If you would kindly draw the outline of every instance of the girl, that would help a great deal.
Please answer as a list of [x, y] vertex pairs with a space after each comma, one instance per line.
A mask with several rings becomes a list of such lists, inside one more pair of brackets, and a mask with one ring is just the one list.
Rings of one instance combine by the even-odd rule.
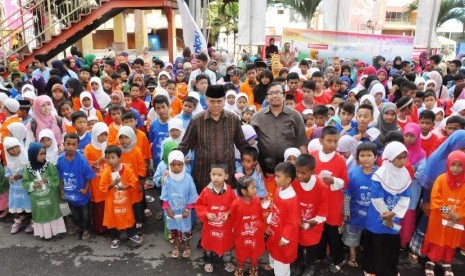
[[284, 162], [288, 162], [294, 165], [295, 165], [297, 158], [301, 155], [301, 151], [299, 149], [295, 148], [289, 148], [285, 150], [284, 155]]
[[[91, 85], [91, 90], [90, 92], [95, 95], [95, 97], [100, 108], [102, 109], [106, 108], [111, 101], [110, 96], [103, 91], [103, 87], [100, 78], [96, 77], [92, 77], [90, 81]], [[80, 100], [82, 95], [81, 93]]]
[[23, 123], [19, 122], [14, 122], [10, 124], [7, 127], [9, 135], [7, 135], [16, 138], [20, 141], [23, 146], [27, 146], [25, 143], [25, 142], [27, 135], [27, 130]]
[[380, 83], [375, 83], [370, 91], [370, 93], [375, 99], [376, 107], [380, 108], [382, 105], [383, 101], [385, 97], [385, 87]]
[[52, 92], [51, 96], [54, 108], [57, 110], [59, 109], [59, 106], [61, 102], [67, 100], [67, 94], [64, 93], [64, 90], [62, 85], [60, 84], [53, 84], [51, 92]]
[[435, 263], [441, 263], [445, 276], [453, 276], [451, 265], [453, 261], [455, 253], [455, 249], [460, 246], [461, 241], [464, 237], [463, 230], [465, 211], [465, 179], [465, 175], [464, 171], [465, 165], [465, 153], [459, 150], [451, 152], [447, 159], [446, 173], [441, 174], [436, 180], [433, 186], [431, 194], [430, 215], [424, 243], [421, 250], [422, 254], [426, 255], [429, 259], [425, 267], [425, 275], [430, 276], [434, 276], [434, 271]]
[[250, 266], [249, 275], [254, 276], [258, 276], [258, 258], [265, 252], [264, 233], [263, 211], [260, 200], [256, 195], [256, 185], [254, 179], [248, 176], [244, 176], [239, 179], [236, 191], [239, 196], [234, 201], [231, 208], [231, 217], [233, 225], [233, 237], [237, 262], [237, 266], [235, 276], [240, 276], [244, 275], [244, 265], [246, 260], [250, 258]]
[[224, 110], [231, 112], [235, 112], [236, 108], [237, 110], [236, 101], [236, 94], [237, 94], [234, 89], [233, 91], [232, 89], [226, 92], [226, 102], [224, 108]]
[[249, 104], [248, 102], [248, 98], [247, 94], [241, 92], [237, 94], [236, 101], [236, 105], [235, 112], [240, 118], [242, 117], [242, 113]]
[[109, 132], [108, 127], [105, 123], [100, 122], [95, 124], [92, 128], [91, 137], [92, 135], [91, 143], [86, 146], [83, 153], [97, 176], [90, 181], [89, 185], [91, 197], [91, 207], [93, 226], [94, 231], [101, 234], [107, 230], [105, 226], [103, 226], [103, 219], [104, 215], [106, 194], [100, 190], [100, 184], [101, 176], [106, 166], [108, 165], [105, 159], [105, 149], [107, 145], [108, 133]]
[[186, 82], [185, 74], [183, 70], [177, 70], [175, 75], [176, 87], [177, 93], [177, 97], [182, 100], [187, 97], [188, 93], [188, 86]]
[[266, 97], [267, 90], [270, 83], [273, 82], [273, 73], [269, 70], [266, 69], [260, 74], [259, 79], [259, 84], [253, 88], [254, 101], [253, 105], [254, 104], [257, 110], [260, 110], [264, 101], [265, 101]]
[[[75, 111], [77, 111], [81, 108], [80, 99], [80, 95], [84, 90], [84, 89], [79, 80], [75, 79], [70, 79], [66, 84], [67, 90], [70, 95], [72, 103], [72, 106]], [[94, 106], [97, 110], [101, 108], [97, 105], [97, 103], [94, 97], [93, 100]]]
[[91, 65], [91, 73], [91, 77], [96, 77], [100, 78], [101, 76], [100, 68], [98, 64], [99, 63], [93, 62]]
[[339, 140], [338, 142], [337, 151], [345, 158], [348, 171], [353, 167], [356, 166], [356, 159], [358, 142], [356, 139], [349, 135], [343, 135]]
[[46, 161], [56, 166], [58, 157], [59, 151], [56, 139], [54, 133], [49, 129], [44, 129], [40, 131], [39, 136], [39, 140], [43, 147], [46, 151]]
[[388, 144], [385, 149], [382, 156], [384, 161], [382, 166], [374, 172], [370, 189], [371, 197], [370, 207], [368, 207], [366, 225], [366, 239], [364, 267], [365, 272], [369, 275], [398, 275], [397, 266], [400, 249], [400, 221], [404, 216], [410, 201], [410, 192], [408, 188], [411, 182], [409, 173], [405, 166], [408, 150], [402, 143], [395, 141]]
[[377, 126], [379, 117], [380, 115], [380, 110], [376, 104], [376, 103], [375, 99], [373, 95], [366, 94], [362, 96], [360, 100], [360, 104], [369, 104], [373, 106], [373, 120], [370, 124], [369, 126]]
[[384, 138], [387, 133], [391, 131], [399, 131], [400, 129], [397, 124], [397, 112], [396, 114], [397, 109], [395, 104], [388, 102], [389, 103], [384, 103], [382, 107], [381, 113], [378, 120], [377, 128], [380, 132], [380, 135], [378, 137], [378, 147], [380, 148], [384, 147]]
[[436, 86], [436, 84], [435, 80], [429, 79], [425, 82], [424, 86], [424, 90], [422, 91], [427, 92], [425, 91], [429, 89], [431, 90], [435, 90]]
[[3, 165], [0, 164], [0, 219], [1, 219], [5, 218], [8, 214], [9, 210], [8, 208], [8, 204], [9, 198], [8, 199], [9, 194], [8, 187], [9, 189], [9, 184], [5, 177], [5, 171]]
[[[45, 95], [41, 95], [36, 98], [32, 107], [34, 115], [33, 119], [27, 123], [26, 127], [28, 130], [28, 135], [27, 139], [34, 142], [36, 141], [40, 141], [39, 134], [42, 129], [51, 129], [54, 134], [59, 146], [63, 144], [62, 135], [61, 124], [59, 125], [57, 117], [52, 112], [52, 101], [49, 97]], [[32, 123], [35, 122], [35, 129], [32, 128]]]
[[379, 69], [376, 74], [377, 74], [379, 80], [384, 87], [387, 87], [388, 75], [386, 70], [384, 69]]
[[114, 83], [115, 83], [113, 79], [109, 76], [104, 76], [102, 80], [102, 86], [103, 90], [107, 95], [111, 95], [113, 91], [114, 87]]
[[76, 132], [76, 130], [72, 123], [71, 116], [73, 112], [72, 105], [72, 103], [68, 101], [65, 101], [61, 102], [58, 110], [58, 114], [62, 117], [63, 124], [61, 128], [65, 130], [65, 133], [72, 133]]
[[80, 96], [80, 102], [81, 106], [80, 110], [84, 112], [88, 117], [92, 115], [97, 116], [97, 117], [100, 122], [104, 120], [100, 111], [94, 108], [93, 104], [93, 100], [90, 92], [82, 92]]
[[34, 236], [39, 236], [40, 238], [49, 239], [53, 236], [67, 232], [60, 208], [60, 193], [58, 172], [55, 166], [46, 160], [46, 150], [41, 143], [32, 143], [29, 147], [28, 151], [29, 161], [24, 171], [23, 188], [29, 192], [32, 204], [32, 217], [34, 232]]
[[164, 177], [164, 184], [160, 198], [163, 202], [163, 209], [165, 210], [167, 227], [170, 232], [170, 238], [174, 240], [174, 246], [171, 255], [172, 258], [179, 258], [181, 240], [185, 246], [181, 257], [189, 258], [191, 254], [189, 243], [192, 233], [192, 224], [191, 211], [198, 196], [194, 182], [191, 176], [185, 172], [184, 154], [178, 150], [173, 150], [168, 157], [169, 170], [168, 175]]
[[[31, 205], [30, 198], [25, 189], [22, 187], [23, 171], [27, 164], [28, 160], [24, 147], [17, 138], [11, 137], [5, 137], [3, 143], [6, 154], [7, 167], [6, 165], [5, 177], [8, 179], [10, 185], [9, 194], [9, 212], [14, 214], [14, 224], [12, 225], [10, 233], [14, 234], [18, 233], [23, 226], [23, 218], [24, 220], [23, 212], [30, 213], [31, 211]], [[32, 223], [24, 230], [28, 233], [33, 233]]]

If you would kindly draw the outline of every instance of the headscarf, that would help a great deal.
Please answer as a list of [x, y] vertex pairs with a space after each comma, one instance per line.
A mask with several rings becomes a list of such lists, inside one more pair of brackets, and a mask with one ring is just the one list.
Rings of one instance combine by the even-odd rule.
[[465, 99], [458, 99], [450, 109], [453, 113], [452, 112], [451, 116], [456, 115], [463, 117], [459, 113], [464, 110], [465, 110]]
[[435, 91], [437, 87], [437, 84], [435, 80], [429, 79], [427, 80], [426, 81], [424, 86], [424, 90], [423, 90], [424, 92], [428, 89], [427, 86], [432, 83], [433, 84], [435, 85]]
[[237, 100], [238, 102], [239, 98], [244, 97], [246, 100], [248, 104], [247, 106], [251, 104], [249, 101], [248, 95], [242, 92], [241, 92], [237, 94], [236, 99], [236, 107], [235, 112], [239, 114], [240, 116], [242, 112], [242, 111], [238, 109], [237, 104]]
[[27, 135], [27, 129], [23, 123], [19, 122], [13, 122], [7, 126], [8, 131], [10, 132], [12, 137], [17, 138], [23, 145]]
[[422, 77], [416, 77], [415, 81], [414, 82], [416, 86], [417, 84], [417, 87], [420, 83], [424, 83], [427, 81]]
[[[270, 70], [266, 69], [260, 74], [259, 79], [259, 84], [253, 88], [254, 102], [261, 105], [264, 101], [265, 100], [268, 87], [273, 81], [274, 77], [273, 78], [273, 74]], [[264, 77], [266, 77], [270, 79], [270, 80], [269, 84], [265, 85], [263, 84], [261, 80]], [[254, 103], [249, 103], [252, 104]]]
[[[4, 151], [5, 149], [5, 155], [7, 163], [7, 166], [10, 170], [15, 171], [22, 169], [25, 167], [28, 161], [27, 154], [24, 147], [20, 141], [16, 138], [12, 137], [5, 137], [3, 141]], [[8, 153], [8, 149], [15, 147], [15, 146], [19, 146], [20, 148], [20, 154], [17, 156], [13, 156]]]
[[446, 171], [446, 161], [445, 157], [455, 150], [460, 150], [465, 148], [465, 130], [457, 130], [452, 133], [439, 147], [428, 157], [423, 173], [423, 177], [420, 183], [422, 187], [430, 191], [435, 181], [438, 176]]
[[[39, 142], [45, 137], [50, 139], [52, 140], [52, 144], [49, 148], [45, 148], [46, 150], [46, 160], [51, 163], [55, 165], [57, 164], [58, 154], [58, 148], [57, 141], [53, 132], [49, 129], [44, 129], [40, 131], [39, 136]], [[31, 163], [32, 165], [32, 162], [30, 158]]]
[[61, 143], [62, 139], [62, 133], [57, 121], [56, 117], [53, 113], [53, 110], [51, 112], [48, 116], [41, 113], [41, 106], [46, 103], [50, 103], [51, 107], [53, 108], [53, 103], [50, 97], [46, 95], [41, 95], [36, 98], [32, 107], [34, 116], [34, 120], [35, 120], [37, 124], [36, 133], [36, 141], [40, 141], [39, 138], [39, 134], [42, 129], [51, 129], [53, 132], [57, 141]]
[[348, 83], [348, 87], [346, 91], [343, 91], [344, 96], [345, 96], [348, 94], [350, 88], [351, 89], [353, 85], [353, 81], [348, 77], [346, 76], [342, 76], [340, 79], [341, 83], [342, 82], [344, 81]]
[[380, 73], [384, 73], [385, 74], [385, 78], [382, 82], [381, 80], [381, 84], [385, 87], [387, 86], [387, 83], [389, 76], [386, 70], [382, 68], [380, 69], [376, 72], [376, 74], [378, 77]]
[[87, 54], [85, 55], [84, 56], [84, 65], [88, 67], [89, 69], [90, 70], [91, 70], [93, 63], [96, 57], [96, 55], [92, 54]]
[[316, 127], [312, 132], [312, 134], [310, 138], [310, 140], [312, 140], [316, 138], [320, 138], [322, 134], [323, 127]]
[[122, 91], [118, 90], [114, 90], [110, 96], [111, 97], [117, 96], [120, 100], [120, 104], [118, 104], [124, 107], [126, 106], [126, 103], [124, 99], [124, 95]]
[[[96, 110], [93, 105], [93, 100], [90, 92], [85, 91], [80, 94], [80, 102], [81, 106], [80, 110], [82, 111], [88, 116], [96, 115]], [[83, 102], [84, 98], [89, 98], [91, 102], [91, 103], [90, 107], [84, 107]]]
[[381, 92], [382, 94], [382, 98], [385, 98], [385, 88], [378, 80], [378, 82], [374, 84], [370, 91], [369, 92], [371, 96], [372, 94], [374, 98], [376, 94]]
[[373, 122], [369, 124], [371, 125], [377, 125], [378, 120], [380, 115], [380, 111], [376, 104], [374, 96], [370, 95], [371, 94], [367, 94], [363, 96], [362, 97], [360, 100], [360, 104], [367, 100], [373, 107]]
[[178, 143], [174, 141], [168, 141], [163, 144], [163, 154], [162, 159], [164, 163], [168, 166], [168, 157], [171, 152], [178, 147]]
[[320, 141], [321, 140], [317, 138], [313, 138], [309, 143], [307, 147], [309, 153], [316, 151], [318, 151], [322, 149], [323, 147]]
[[[193, 112], [193, 115], [197, 115], [199, 113], [203, 111], [202, 105], [200, 103], [200, 96], [198, 92], [193, 91], [188, 93], [188, 97], [195, 97], [193, 98], [197, 99], [198, 103], [196, 106], [196, 108]], [[168, 94], [168, 91], [167, 93], [165, 89], [166, 94]], [[236, 97], [236, 102], [237, 100], [237, 95]], [[168, 98], [170, 97], [168, 96], [167, 96]], [[236, 108], [237, 110], [237, 105]]]
[[33, 171], [40, 171], [46, 164], [48, 160], [47, 159], [43, 162], [38, 162], [37, 158], [41, 149], [44, 148], [42, 144], [37, 142], [34, 142], [30, 144], [28, 150], [28, 157], [30, 166]]
[[53, 68], [58, 70], [60, 73], [60, 77], [62, 78], [66, 76], [71, 77], [71, 76], [67, 70], [64, 66], [64, 63], [60, 60], [55, 60], [54, 62], [53, 60], [51, 64]]
[[137, 139], [136, 135], [134, 131], [131, 127], [127, 126], [123, 126], [118, 130], [118, 134], [117, 137], [119, 141], [119, 139], [121, 135], [124, 135], [130, 138], [130, 143], [128, 147], [125, 147], [121, 146], [121, 149], [123, 153], [126, 153], [131, 151], [134, 147], [136, 145]]
[[[393, 68], [397, 70], [402, 70], [402, 59], [400, 56], [396, 56], [393, 61]], [[401, 62], [401, 64], [398, 65], [397, 66], [396, 61], [400, 60]]]
[[231, 112], [233, 112], [237, 109], [236, 102], [237, 96], [235, 90], [231, 90], [233, 89], [227, 91], [225, 97], [228, 98], [228, 96], [233, 95], [235, 96], [234, 104], [229, 104], [226, 99], [224, 110]]
[[144, 77], [142, 74], [136, 74], [138, 73], [134, 74], [133, 79], [133, 84], [136, 79], [140, 79], [142, 82], [142, 83], [139, 89], [140, 89], [140, 95], [145, 95], [146, 91]]
[[103, 87], [101, 81], [101, 79], [97, 77], [92, 77], [90, 80], [91, 85], [94, 82], [98, 84], [99, 86], [98, 90], [96, 91], [91, 91], [95, 96], [100, 108], [106, 108], [111, 101], [111, 100], [110, 96], [106, 93], [104, 92]]
[[404, 152], [408, 152], [407, 148], [400, 142], [395, 141], [388, 144], [384, 150], [382, 155], [383, 163], [379, 169], [375, 171], [372, 177], [373, 181], [379, 181], [383, 189], [391, 194], [396, 195], [401, 193], [405, 191], [409, 186], [411, 182], [411, 178], [409, 173], [405, 166], [401, 168], [396, 167], [391, 163], [397, 156]]
[[449, 186], [451, 189], [455, 189], [461, 186], [465, 181], [465, 171], [457, 175], [453, 175], [450, 169], [450, 168], [454, 162], [459, 162], [462, 164], [462, 168], [465, 168], [465, 154], [463, 151], [459, 150], [455, 150], [448, 155], [446, 164], [447, 172], [446, 170], [448, 180], [447, 182]]
[[257, 134], [254, 128], [249, 124], [245, 124], [241, 126], [242, 132], [243, 130], [244, 137], [246, 142], [248, 142], [252, 139], [256, 139], [257, 138]]
[[184, 63], [184, 58], [182, 57], [177, 57], [175, 60], [173, 67], [173, 71], [177, 77], [177, 75], [178, 71], [183, 69], [181, 65], [181, 68], [178, 68], [177, 65], [179, 62]]
[[290, 156], [295, 156], [296, 158], [300, 156], [301, 155], [301, 151], [299, 149], [292, 147], [291, 148], [287, 148], [284, 153], [284, 158], [285, 162]]
[[181, 133], [181, 134], [177, 139], [173, 139], [170, 135], [167, 139], [166, 137], [166, 141], [174, 141], [178, 143], [178, 144], [182, 141], [184, 134], [185, 131], [183, 125], [183, 121], [179, 118], [171, 118], [168, 122], [168, 131], [175, 129], [179, 130]]
[[[161, 71], [158, 76], [158, 79], [157, 80], [162, 76], [163, 76], [167, 77], [168, 81], [169, 79], [170, 81], [171, 77], [169, 73], [165, 71]], [[157, 89], [160, 88], [162, 88], [159, 81], [157, 81], [157, 85]], [[135, 76], [134, 77], [135, 79]]]
[[425, 69], [428, 62], [428, 52], [426, 51], [422, 51], [419, 56], [419, 60], [421, 69], [423, 70]]
[[410, 133], [414, 135], [416, 139], [415, 144], [413, 145], [406, 146], [408, 150], [408, 159], [410, 163], [410, 164], [415, 165], [424, 158], [426, 157], [426, 152], [422, 149], [421, 144], [421, 138], [420, 136], [421, 130], [418, 124], [410, 122], [405, 125], [403, 130], [403, 134], [405, 135]]
[[[395, 104], [390, 102], [388, 102], [383, 104], [381, 113], [379, 116], [377, 127], [380, 132], [380, 134], [378, 137], [378, 141], [382, 147], [384, 144], [384, 138], [387, 133], [391, 131], [395, 131], [399, 129], [398, 125], [397, 124], [397, 108]], [[386, 123], [383, 118], [383, 115], [389, 111], [393, 111], [396, 114], [394, 122], [390, 123]]]
[[109, 129], [108, 127], [105, 123], [101, 122], [96, 122], [92, 128], [91, 137], [91, 143], [94, 148], [102, 151], [102, 156], [104, 156], [104, 152], [107, 146], [107, 141], [100, 143], [98, 140], [98, 136], [102, 135], [101, 134], [106, 132], [107, 134], [109, 133]]
[[377, 71], [375, 67], [371, 66], [368, 66], [363, 70], [363, 74], [366, 75], [376, 75]]
[[[434, 80], [436, 84], [435, 91], [437, 98], [440, 99], [442, 95], [441, 94], [443, 87], [442, 83], [443, 83], [441, 74], [439, 72], [435, 71], [432, 71], [427, 74], [427, 75], [429, 79]], [[426, 88], [426, 85], [425, 86]]]
[[174, 150], [170, 152], [168, 156], [168, 163], [169, 165], [170, 164], [174, 161], [179, 161], [183, 163], [183, 168], [181, 172], [179, 173], [175, 173], [172, 171], [170, 166], [168, 165], [169, 168], [169, 176], [175, 181], [180, 181], [184, 179], [185, 173], [185, 167], [184, 154], [179, 150]]
[[357, 152], [358, 142], [356, 139], [349, 135], [343, 135], [338, 141], [337, 151], [340, 152], [350, 152], [352, 157], [352, 159], [356, 157]]
[[326, 125], [330, 125], [330, 123], [334, 121], [337, 124], [341, 124], [341, 120], [338, 116], [334, 116], [330, 118], [329, 118], [327, 122], [326, 121]]
[[21, 94], [23, 94], [27, 91], [25, 90], [29, 90], [35, 93], [35, 89], [33, 85], [29, 84], [26, 84], [22, 86], [21, 90]]

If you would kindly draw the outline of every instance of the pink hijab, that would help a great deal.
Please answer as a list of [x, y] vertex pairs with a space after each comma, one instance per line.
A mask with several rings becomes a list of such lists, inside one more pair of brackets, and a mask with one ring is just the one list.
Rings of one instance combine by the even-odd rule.
[[376, 68], [372, 66], [367, 66], [363, 71], [363, 75], [375, 75], [377, 72]]
[[[50, 129], [52, 130], [59, 145], [63, 144], [62, 143], [62, 133], [59, 126], [58, 126], [56, 118], [52, 111], [50, 115], [43, 115], [41, 112], [41, 106], [48, 101], [53, 109], [53, 104], [51, 98], [46, 95], [42, 95], [37, 97], [34, 101], [33, 108], [34, 119], [37, 123], [37, 127], [35, 132], [36, 134], [36, 141], [39, 141], [39, 133], [44, 129]], [[31, 121], [28, 124], [30, 129]]]
[[408, 133], [412, 134], [415, 136], [416, 140], [415, 144], [413, 145], [406, 146], [408, 150], [408, 159], [411, 164], [411, 165], [415, 165], [424, 158], [426, 157], [425, 151], [422, 149], [421, 144], [421, 140], [420, 135], [421, 131], [419, 125], [416, 123], [411, 122], [406, 124], [403, 130], [404, 135]]
[[388, 86], [387, 85], [387, 81], [389, 77], [387, 71], [384, 69], [383, 68], [379, 69], [376, 73], [377, 77], [380, 73], [384, 73], [385, 75], [385, 79], [382, 81], [381, 82], [384, 87]]

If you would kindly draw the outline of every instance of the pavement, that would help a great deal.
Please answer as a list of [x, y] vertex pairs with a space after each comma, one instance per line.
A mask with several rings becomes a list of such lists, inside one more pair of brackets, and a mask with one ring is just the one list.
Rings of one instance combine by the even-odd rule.
[[[23, 232], [13, 235], [9, 233], [13, 219], [10, 217], [0, 221], [0, 276], [26, 276], [37, 275], [58, 276], [65, 275], [69, 276], [76, 275], [96, 276], [135, 275], [141, 276], [146, 275], [194, 276], [207, 275], [234, 275], [225, 271], [223, 267], [217, 266], [213, 273], [205, 273], [203, 269], [202, 251], [195, 248], [199, 237], [199, 226], [198, 224], [191, 243], [192, 251], [191, 259], [181, 259], [173, 260], [170, 256], [172, 246], [163, 239], [163, 227], [161, 221], [156, 221], [154, 217], [150, 218], [144, 227], [143, 243], [138, 245], [129, 240], [123, 241], [119, 249], [110, 249], [111, 239], [107, 236], [94, 235], [89, 241], [79, 240], [78, 235], [63, 234], [48, 241], [43, 240]], [[359, 268], [351, 268], [345, 265], [341, 272], [334, 274], [330, 273], [326, 262], [317, 263], [315, 275], [363, 275], [363, 271]], [[410, 276], [425, 275], [419, 265], [411, 265], [406, 258], [407, 254], [403, 253], [399, 265], [400, 275]], [[453, 268], [455, 275], [465, 275], [465, 257], [458, 253]], [[154, 213], [161, 208], [157, 199], [154, 203], [149, 203], [149, 207]], [[274, 275], [261, 269], [259, 274], [263, 276]], [[158, 192], [151, 190], [149, 194], [157, 196]], [[268, 259], [265, 255], [261, 260], [263, 264]]]

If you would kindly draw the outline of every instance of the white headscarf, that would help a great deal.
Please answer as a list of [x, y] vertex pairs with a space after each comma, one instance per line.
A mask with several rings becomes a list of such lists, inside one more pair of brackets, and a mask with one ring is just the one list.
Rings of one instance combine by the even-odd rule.
[[247, 140], [247, 143], [250, 139], [257, 138], [257, 134], [255, 130], [252, 125], [246, 124], [241, 126], [246, 142]]
[[465, 110], [465, 99], [460, 99], [462, 100], [457, 100], [454, 104], [451, 109], [452, 112], [453, 110], [453, 114], [451, 115], [455, 115], [462, 116], [458, 113], [460, 112], [464, 110]]
[[173, 118], [168, 121], [168, 131], [170, 131], [172, 129], [176, 129], [181, 131], [181, 135], [176, 139], [174, 139], [170, 136], [165, 140], [168, 141], [174, 141], [178, 143], [179, 144], [182, 140], [184, 134], [183, 121], [179, 118]]
[[[93, 100], [92, 96], [90, 92], [85, 91], [80, 94], [80, 102], [81, 106], [80, 110], [84, 112], [88, 117], [93, 115], [96, 116], [96, 110], [93, 105]], [[89, 108], [84, 107], [83, 102], [84, 98], [89, 98], [91, 103]]]
[[323, 147], [321, 143], [319, 138], [315, 138], [310, 141], [308, 145], [308, 151], [309, 153], [314, 151], [318, 151], [322, 149]]
[[16, 122], [9, 124], [7, 127], [8, 130], [14, 138], [16, 138], [24, 145], [25, 140], [27, 135], [27, 129], [23, 123], [19, 122]]
[[358, 142], [356, 139], [349, 135], [345, 135], [339, 138], [337, 150], [339, 152], [350, 152], [351, 156], [345, 160], [347, 165], [351, 163], [354, 158], [356, 157]]
[[98, 90], [96, 91], [91, 90], [94, 94], [99, 105], [102, 109], [107, 107], [110, 104], [111, 100], [110, 96], [106, 93], [104, 92], [103, 87], [101, 81], [101, 79], [97, 77], [92, 77], [90, 80], [91, 85], [94, 82], [98, 84], [99, 86]]
[[236, 99], [236, 105], [235, 112], [241, 116], [242, 114], [242, 110], [239, 110], [237, 106], [237, 101], [240, 99], [238, 98], [244, 97], [246, 100], [248, 104], [247, 105], [248, 107], [249, 103], [248, 95], [242, 92], [241, 92], [237, 94]]
[[378, 170], [373, 173], [372, 180], [380, 182], [382, 188], [391, 194], [395, 195], [404, 192], [409, 186], [411, 182], [411, 178], [409, 173], [405, 166], [401, 168], [398, 168], [393, 165], [392, 162], [397, 156], [404, 152], [409, 152], [403, 143], [395, 141], [388, 144], [385, 148], [382, 156], [383, 162], [382, 166]]
[[37, 96], [35, 93], [36, 92], [30, 91], [25, 91], [22, 95], [23, 99], [29, 98], [27, 99], [35, 100]]
[[360, 106], [366, 100], [368, 100], [373, 107], [373, 120], [370, 124], [370, 126], [376, 126], [377, 124], [380, 113], [380, 111], [376, 103], [374, 96], [370, 94], [364, 94], [360, 100]]
[[[235, 113], [234, 112], [234, 110], [235, 110], [237, 106], [236, 105], [236, 100], [237, 96], [235, 91], [233, 90], [228, 90], [226, 93], [226, 102], [224, 108], [224, 110]], [[229, 95], [234, 95], [235, 97], [234, 104], [229, 104], [227, 101], [228, 96], [231, 96]]]
[[193, 92], [189, 92], [188, 95], [190, 97], [192, 97], [198, 100], [198, 102], [196, 106], [196, 108], [193, 112], [193, 115], [195, 115], [203, 111], [203, 108], [200, 102], [200, 96], [198, 92], [192, 91]]
[[424, 78], [422, 77], [416, 77], [414, 82], [416, 86], [417, 84], [417, 87], [420, 83], [424, 83], [426, 82]]
[[[167, 77], [167, 80], [171, 80], [171, 77], [169, 73], [165, 71], [161, 71], [158, 76], [158, 80], [161, 76], [163, 76]], [[160, 82], [157, 81], [157, 89], [161, 88], [164, 89], [160, 86]]]
[[437, 85], [435, 80], [430, 79], [426, 81], [424, 87], [424, 91], [426, 91], [428, 89], [427, 86], [432, 83], [433, 84], [435, 85], [435, 89], [434, 90], [436, 89]]
[[25, 84], [21, 89], [21, 93], [22, 95], [27, 91], [25, 90], [31, 91], [35, 93], [35, 89], [33, 85], [29, 84]]
[[377, 84], [373, 85], [372, 89], [370, 91], [370, 95], [374, 96], [378, 93], [382, 93], [382, 98], [386, 97], [385, 96], [385, 90], [384, 86], [380, 83], [375, 83]]
[[106, 132], [107, 134], [109, 133], [109, 129], [108, 127], [105, 123], [101, 122], [96, 122], [92, 128], [91, 137], [91, 143], [94, 148], [102, 151], [102, 156], [104, 156], [104, 152], [107, 146], [107, 141], [100, 143], [98, 140], [98, 136]]
[[[181, 151], [177, 150], [172, 150], [168, 156], [169, 176], [175, 181], [180, 181], [184, 179], [185, 171], [184, 155]], [[176, 173], [172, 172], [171, 168], [169, 165], [174, 161], [179, 161], [183, 163], [183, 169], [180, 173], [174, 174]]]
[[130, 152], [134, 147], [136, 145], [137, 139], [136, 135], [134, 131], [131, 127], [127, 126], [123, 126], [118, 130], [118, 134], [117, 136], [118, 140], [121, 135], [124, 135], [130, 138], [130, 143], [128, 147], [121, 147], [122, 152], [125, 153]]
[[[3, 141], [4, 151], [5, 149], [5, 155], [7, 163], [7, 168], [8, 168], [13, 171], [17, 171], [21, 169], [24, 169], [28, 162], [28, 158], [27, 153], [24, 147], [17, 138], [11, 137], [5, 137]], [[15, 146], [19, 146], [20, 148], [20, 154], [17, 156], [12, 156], [8, 153], [8, 149], [15, 147]]]
[[54, 134], [50, 129], [42, 129], [39, 134], [39, 141], [41, 141], [41, 139], [45, 137], [51, 139], [52, 141], [52, 145], [48, 148], [46, 148], [46, 160], [52, 164], [55, 165], [57, 164], [58, 154], [58, 147], [55, 135]]
[[301, 155], [301, 151], [299, 149], [295, 148], [291, 147], [293, 148], [289, 148], [285, 150], [284, 154], [284, 158], [285, 162], [290, 156], [295, 156], [296, 158], [300, 156]]

